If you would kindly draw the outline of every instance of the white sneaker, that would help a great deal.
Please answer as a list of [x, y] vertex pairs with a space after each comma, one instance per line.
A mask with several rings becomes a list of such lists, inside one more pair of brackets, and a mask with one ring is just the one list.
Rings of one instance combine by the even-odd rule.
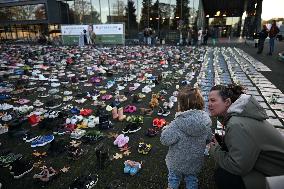
[[142, 92], [146, 93], [150, 93], [151, 92], [151, 88], [148, 86], [146, 86], [142, 88]]
[[84, 130], [79, 129], [75, 129], [71, 134], [70, 137], [74, 139], [79, 139], [85, 135], [86, 133], [86, 131]]
[[177, 102], [177, 97], [173, 96], [172, 96], [168, 99], [173, 102]]
[[36, 100], [33, 104], [34, 106], [38, 107], [43, 105], [44, 103], [43, 104], [40, 100]]
[[0, 110], [8, 110], [13, 108], [13, 105], [12, 105], [5, 103], [4, 104], [0, 104]]
[[74, 101], [80, 104], [84, 103], [87, 99], [83, 98], [82, 99], [76, 100]]
[[72, 91], [64, 91], [65, 92], [62, 94], [67, 96], [72, 94]]
[[51, 83], [51, 87], [56, 87], [60, 86], [60, 83]]
[[10, 114], [6, 114], [2, 116], [2, 121], [8, 122], [9, 121], [13, 118], [12, 117]]
[[44, 76], [45, 75], [40, 74], [38, 76], [40, 81], [47, 81], [49, 79]]
[[[0, 125], [0, 135], [5, 133], [8, 132], [8, 127], [4, 126], [3, 127], [1, 123]], [[0, 187], [1, 189], [1, 185]]]

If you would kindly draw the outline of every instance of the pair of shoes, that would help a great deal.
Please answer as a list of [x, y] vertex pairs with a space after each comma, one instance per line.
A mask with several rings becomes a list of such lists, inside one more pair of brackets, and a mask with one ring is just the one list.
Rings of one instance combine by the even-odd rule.
[[126, 126], [122, 131], [123, 134], [132, 133], [134, 133], [140, 130], [141, 128], [141, 126], [137, 123], [130, 123], [126, 125]]
[[10, 172], [16, 180], [17, 179], [22, 178], [23, 176], [27, 174], [33, 170], [33, 165], [32, 163], [22, 159], [19, 159], [15, 161], [11, 164], [12, 168], [11, 168]]
[[108, 160], [109, 162], [109, 149], [102, 144], [98, 145], [95, 150], [96, 158], [97, 165], [99, 169], [102, 169], [108, 165], [109, 165]]
[[83, 141], [87, 143], [95, 143], [102, 140], [104, 137], [103, 133], [102, 133], [99, 131], [94, 130], [92, 131], [87, 131], [85, 135], [84, 137], [83, 135]]
[[83, 176], [77, 177], [73, 183], [69, 186], [69, 189], [90, 189], [95, 187], [98, 181], [98, 175], [96, 174], [90, 174], [87, 176]]
[[144, 108], [140, 108], [140, 112], [142, 115], [146, 115], [151, 116], [153, 112], [153, 109]]
[[40, 121], [40, 116], [36, 115], [37, 114], [33, 114], [28, 117], [28, 121], [31, 125], [33, 127], [37, 125], [38, 125], [38, 124]]
[[45, 146], [47, 144], [53, 141], [54, 140], [54, 136], [52, 135], [47, 135], [43, 136], [40, 136], [40, 137], [36, 139], [31, 142], [31, 147]]
[[147, 144], [143, 142], [140, 142], [138, 148], [138, 153], [144, 154], [148, 154], [152, 148], [152, 145], [151, 144]]
[[124, 112], [127, 113], [131, 113], [136, 112], [137, 109], [136, 106], [126, 105], [128, 106], [124, 107]]
[[130, 115], [132, 116], [128, 116], [126, 120], [127, 122], [140, 124], [144, 123], [144, 117], [142, 116]]
[[17, 154], [11, 153], [7, 152], [9, 153], [3, 154], [0, 156], [0, 165], [4, 167], [6, 167], [11, 163], [15, 162], [15, 161], [20, 159], [22, 158], [22, 154]]
[[159, 132], [156, 128], [149, 128], [146, 132], [146, 136], [152, 137], [156, 136]]
[[80, 146], [74, 147], [76, 146], [69, 146], [68, 149], [68, 158], [70, 158], [74, 160], [78, 160], [84, 153], [84, 150], [80, 148], [78, 147]]
[[47, 182], [54, 178], [58, 173], [54, 168], [50, 167], [49, 168], [45, 167], [44, 167], [42, 171], [39, 173], [34, 175], [33, 177], [34, 179], [38, 179], [43, 182]]
[[132, 176], [137, 174], [141, 168], [142, 164], [141, 163], [129, 160], [126, 160], [124, 163], [125, 167], [124, 168], [124, 172], [125, 174], [129, 174], [132, 175]]
[[167, 116], [171, 113], [170, 112], [168, 109], [164, 109], [161, 107], [160, 106], [157, 114], [158, 115], [162, 115], [166, 117]]
[[70, 137], [74, 139], [79, 139], [83, 137], [86, 133], [86, 131], [84, 130], [79, 129], [75, 129], [71, 134]]
[[118, 135], [113, 144], [118, 146], [120, 148], [128, 144], [129, 140], [129, 137], [128, 136], [124, 136], [124, 134], [119, 134], [121, 135]]
[[112, 116], [114, 120], [117, 119], [120, 121], [123, 121], [126, 117], [127, 116], [123, 114], [123, 108], [121, 107], [122, 108], [113, 107], [112, 112]]
[[163, 119], [155, 118], [153, 121], [153, 126], [156, 127], [161, 128], [165, 126], [166, 124], [166, 123], [165, 119]]

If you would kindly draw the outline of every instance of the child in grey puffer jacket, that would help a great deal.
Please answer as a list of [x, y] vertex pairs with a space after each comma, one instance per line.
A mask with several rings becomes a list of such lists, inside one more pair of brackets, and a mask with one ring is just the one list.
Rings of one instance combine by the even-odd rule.
[[197, 175], [200, 171], [203, 165], [204, 153], [206, 146], [206, 141], [211, 140], [212, 134], [210, 127], [212, 123], [208, 114], [203, 111], [204, 105], [203, 98], [198, 89], [192, 88], [186, 88], [179, 93], [178, 98], [178, 111], [175, 118], [169, 125], [164, 128], [160, 140], [163, 145], [169, 146], [169, 150], [165, 160], [169, 171], [168, 180], [168, 187], [172, 189], [178, 189], [180, 181], [184, 175], [185, 178], [186, 186], [187, 189], [198, 189], [198, 184]]

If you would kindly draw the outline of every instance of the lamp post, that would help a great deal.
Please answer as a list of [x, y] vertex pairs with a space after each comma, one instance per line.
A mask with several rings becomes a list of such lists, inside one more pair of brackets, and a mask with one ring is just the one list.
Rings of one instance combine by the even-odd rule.
[[100, 19], [102, 23], [102, 19], [101, 8], [101, 1], [99, 0], [100, 13]]
[[150, 0], [148, 0], [148, 20], [147, 18], [148, 22], [148, 25], [147, 23], [148, 27], [149, 29], [149, 21], [150, 17], [149, 19], [150, 11]]
[[112, 19], [110, 15], [110, 4], [109, 0], [108, 1], [108, 5], [109, 17], [111, 23], [112, 23]]

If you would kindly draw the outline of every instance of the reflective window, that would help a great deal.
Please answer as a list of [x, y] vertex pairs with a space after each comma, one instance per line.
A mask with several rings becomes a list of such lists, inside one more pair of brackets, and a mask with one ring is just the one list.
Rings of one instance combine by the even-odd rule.
[[46, 15], [46, 11], [45, 4], [38, 4], [34, 5], [25, 5], [21, 6], [5, 7], [1, 7], [0, 10], [0, 21], [10, 21], [29, 20], [43, 20], [47, 19]]

